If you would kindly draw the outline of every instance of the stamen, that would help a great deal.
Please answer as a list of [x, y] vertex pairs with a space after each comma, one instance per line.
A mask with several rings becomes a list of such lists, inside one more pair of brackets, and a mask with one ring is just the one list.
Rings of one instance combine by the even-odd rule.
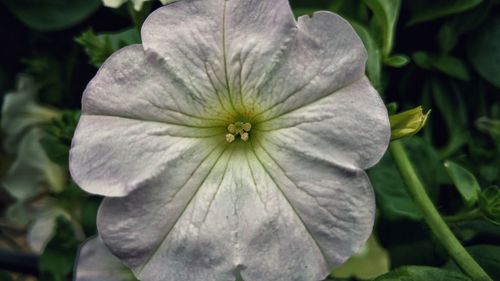
[[226, 137], [226, 141], [229, 143], [231, 143], [235, 141], [235, 136], [232, 134], [227, 134]]
[[229, 124], [227, 128], [228, 131], [232, 134], [233, 134], [237, 131], [236, 130], [235, 124]]
[[249, 134], [245, 132], [246, 133], [244, 133], [240, 135], [242, 140], [245, 141], [247, 141], [249, 138]]
[[249, 132], [251, 130], [252, 126], [250, 123], [244, 123], [242, 126], [243, 130], [247, 132]]

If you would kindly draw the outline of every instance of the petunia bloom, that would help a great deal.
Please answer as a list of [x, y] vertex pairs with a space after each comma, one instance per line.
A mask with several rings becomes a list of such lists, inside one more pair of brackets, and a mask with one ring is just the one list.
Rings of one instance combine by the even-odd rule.
[[148, 17], [142, 28], [142, 45], [129, 46], [115, 53], [103, 65], [84, 93], [81, 119], [74, 137], [70, 158], [70, 169], [74, 179], [85, 191], [106, 196], [98, 213], [98, 228], [101, 238], [114, 255], [126, 263], [140, 280], [151, 281], [170, 280], [234, 281], [240, 275], [245, 281], [288, 280], [312, 281], [324, 279], [333, 267], [342, 263], [363, 245], [372, 231], [375, 209], [374, 194], [368, 178], [363, 170], [375, 164], [386, 150], [390, 137], [389, 121], [384, 104], [364, 74], [366, 51], [357, 35], [346, 21], [331, 12], [321, 12], [295, 20], [287, 0], [184, 0], [160, 8]]

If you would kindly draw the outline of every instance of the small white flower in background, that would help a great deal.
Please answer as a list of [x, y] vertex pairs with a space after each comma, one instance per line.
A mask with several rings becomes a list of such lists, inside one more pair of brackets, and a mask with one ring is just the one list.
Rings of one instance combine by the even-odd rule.
[[[130, 1], [133, 3], [134, 7], [135, 10], [139, 11], [141, 10], [144, 3], [144, 2], [148, 1], [152, 1], [150, 0], [103, 0], [103, 2], [104, 6], [113, 8], [117, 8], [129, 1]], [[160, 2], [164, 5], [173, 1], [174, 0], [160, 0]]]
[[115, 53], [103, 65], [84, 93], [81, 119], [75, 134], [70, 155], [70, 170], [75, 181], [86, 191], [106, 196], [98, 215], [98, 227], [101, 238], [113, 253], [128, 265], [140, 280], [153, 281], [170, 280], [234, 281], [238, 274], [246, 281], [315, 281], [324, 279], [332, 268], [342, 263], [365, 243], [372, 230], [375, 212], [374, 193], [364, 170], [375, 164], [385, 152], [390, 138], [390, 127], [385, 106], [364, 75], [366, 52], [361, 41], [348, 23], [334, 13], [320, 12], [295, 20], [287, 0], [185, 0], [157, 9], [146, 21], [142, 29], [142, 45], [129, 46]]

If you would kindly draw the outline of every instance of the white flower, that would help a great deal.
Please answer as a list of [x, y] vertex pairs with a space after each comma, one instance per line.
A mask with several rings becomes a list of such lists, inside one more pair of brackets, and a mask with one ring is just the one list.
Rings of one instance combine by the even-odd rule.
[[[102, 0], [105, 7], [117, 8], [129, 1], [129, 0], [107, 0]], [[150, 0], [130, 0], [130, 1], [134, 4], [134, 9], [138, 11], [140, 11], [141, 10], [144, 3], [144, 2], [148, 1], [152, 1]], [[173, 1], [174, 0], [160, 0], [160, 2], [164, 5]]]
[[70, 158], [70, 167], [73, 178], [85, 191], [106, 196], [98, 215], [98, 229], [105, 244], [134, 271], [138, 279], [148, 281], [170, 280], [234, 281], [239, 273], [245, 281], [288, 280], [311, 281], [325, 279], [331, 268], [342, 263], [362, 246], [372, 231], [375, 209], [373, 190], [363, 170], [375, 164], [386, 150], [391, 135], [385, 105], [364, 75], [366, 52], [360, 40], [348, 23], [337, 15], [327, 12], [301, 17], [296, 23], [287, 0], [185, 0], [160, 8], [147, 19], [142, 29], [142, 45], [129, 46], [115, 53], [101, 68], [84, 93], [82, 115], [73, 142]]
[[75, 274], [75, 281], [136, 281], [131, 271], [115, 257], [108, 250], [99, 237], [94, 237], [84, 242], [80, 249], [78, 256], [77, 266]]

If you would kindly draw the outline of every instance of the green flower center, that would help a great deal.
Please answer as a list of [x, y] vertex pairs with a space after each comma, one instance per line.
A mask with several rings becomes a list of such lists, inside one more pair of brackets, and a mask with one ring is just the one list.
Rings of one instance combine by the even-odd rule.
[[239, 122], [232, 123], [227, 126], [227, 131], [229, 132], [226, 136], [226, 140], [229, 144], [230, 143], [234, 142], [237, 138], [241, 139], [243, 141], [248, 141], [249, 137], [250, 137], [249, 133], [252, 127], [251, 123], [238, 121]]

